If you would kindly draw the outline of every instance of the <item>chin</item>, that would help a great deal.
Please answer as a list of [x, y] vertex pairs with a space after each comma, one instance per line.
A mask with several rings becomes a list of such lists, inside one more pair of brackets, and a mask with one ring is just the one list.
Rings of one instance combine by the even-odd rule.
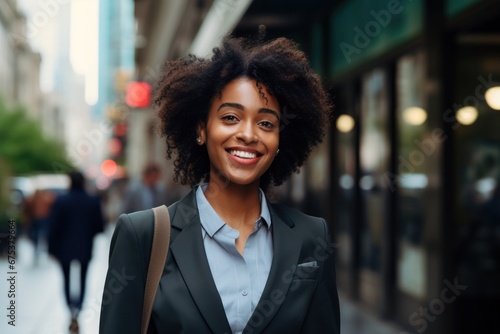
[[250, 177], [252, 178], [246, 177], [240, 177], [234, 176], [229, 178], [229, 183], [236, 185], [243, 186], [248, 186], [261, 183], [260, 182], [260, 178]]

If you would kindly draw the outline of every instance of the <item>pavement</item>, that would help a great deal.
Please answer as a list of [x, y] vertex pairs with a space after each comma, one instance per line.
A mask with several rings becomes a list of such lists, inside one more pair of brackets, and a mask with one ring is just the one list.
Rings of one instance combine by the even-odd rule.
[[[8, 323], [11, 319], [7, 317], [9, 310], [6, 309], [14, 298], [9, 298], [10, 283], [6, 280], [11, 276], [7, 257], [0, 260], [0, 333], [5, 334], [67, 334], [71, 316], [65, 301], [63, 286], [63, 275], [59, 265], [54, 259], [43, 252], [37, 257], [32, 243], [25, 238], [21, 237], [17, 241], [16, 249], [17, 257], [15, 265], [15, 327]], [[104, 279], [106, 274], [110, 239], [113, 231], [109, 230], [97, 236], [94, 241], [93, 259], [89, 264], [87, 280], [86, 295], [79, 318], [80, 334], [97, 334]], [[79, 287], [73, 287], [73, 291]]]
[[391, 322], [385, 321], [362, 309], [362, 307], [343, 297], [341, 292], [339, 299], [340, 303], [341, 317], [341, 334], [408, 334], [408, 332]]
[[[32, 243], [22, 237], [17, 240], [16, 251], [17, 257], [12, 271], [7, 258], [0, 258], [0, 313], [0, 334], [68, 334], [68, 328], [70, 320], [70, 313], [66, 306], [64, 297], [62, 272], [55, 260], [43, 252], [37, 257]], [[80, 334], [98, 334], [99, 315], [103, 289], [103, 284], [107, 268], [109, 245], [112, 233], [112, 226], [109, 229], [95, 237], [93, 252], [94, 256], [89, 265], [87, 283], [87, 289], [83, 307], [79, 317]], [[400, 334], [404, 332], [392, 324], [381, 320], [370, 314], [348, 299], [344, 298], [340, 295], [342, 334]], [[7, 309], [14, 300], [15, 322], [8, 316], [11, 311]], [[13, 291], [16, 298], [11, 296]], [[15, 283], [13, 288], [10, 283]]]

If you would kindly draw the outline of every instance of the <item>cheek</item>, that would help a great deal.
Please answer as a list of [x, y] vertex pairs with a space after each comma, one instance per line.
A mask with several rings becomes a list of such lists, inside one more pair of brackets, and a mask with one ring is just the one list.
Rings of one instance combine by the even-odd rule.
[[210, 162], [213, 164], [218, 164], [218, 163], [223, 161], [225, 152], [222, 148], [223, 143], [224, 139], [223, 136], [218, 135], [214, 135], [214, 132], [208, 132], [207, 135], [206, 143], [205, 143]]
[[270, 137], [268, 142], [269, 142], [268, 146], [270, 150], [272, 150], [276, 151], [279, 147], [279, 133], [275, 133], [277, 134], [274, 134]]
[[220, 152], [217, 149], [217, 145], [213, 142], [208, 141], [206, 146], [208, 155], [211, 162], [214, 162], [215, 160], [219, 160], [218, 156], [216, 155]]

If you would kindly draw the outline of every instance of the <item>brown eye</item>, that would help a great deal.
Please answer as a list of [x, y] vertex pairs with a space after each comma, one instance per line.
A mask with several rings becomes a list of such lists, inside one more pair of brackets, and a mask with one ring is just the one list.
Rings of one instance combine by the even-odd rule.
[[260, 122], [259, 124], [264, 127], [270, 129], [276, 128], [274, 127], [276, 126], [272, 123], [268, 121], [262, 121], [264, 122]]
[[238, 121], [238, 118], [233, 115], [225, 115], [227, 116], [223, 116], [222, 119], [229, 122], [234, 122]]

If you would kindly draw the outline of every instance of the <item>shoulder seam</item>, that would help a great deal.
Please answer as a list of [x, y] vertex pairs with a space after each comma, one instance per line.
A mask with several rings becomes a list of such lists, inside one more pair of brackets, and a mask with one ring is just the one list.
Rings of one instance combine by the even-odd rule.
[[131, 218], [129, 214], [124, 214], [127, 220], [127, 224], [125, 225], [130, 225], [129, 229], [130, 229], [137, 245], [138, 246], [141, 269], [141, 273], [143, 276], [143, 278], [144, 283], [146, 278], [147, 266], [148, 264], [143, 261], [145, 257], [143, 246], [139, 241], [137, 231]]

